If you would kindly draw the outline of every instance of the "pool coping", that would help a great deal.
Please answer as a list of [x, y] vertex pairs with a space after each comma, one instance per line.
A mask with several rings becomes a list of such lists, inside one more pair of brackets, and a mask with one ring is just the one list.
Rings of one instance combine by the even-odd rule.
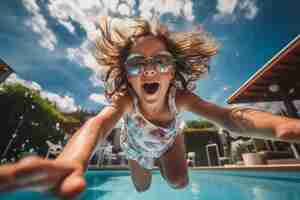
[[[189, 169], [199, 171], [208, 171], [206, 170], [215, 171], [230, 171], [234, 170], [243, 171], [289, 171], [295, 171], [300, 172], [300, 164], [274, 164], [270, 165], [253, 165], [249, 166], [241, 165], [228, 165], [224, 166], [204, 167], [189, 167]], [[129, 170], [129, 166], [106, 166], [101, 168], [97, 167], [90, 167], [87, 169], [92, 170], [101, 170], [99, 171], [106, 170]], [[158, 170], [158, 168], [154, 166], [153, 170]]]
[[246, 171], [299, 171], [300, 173], [300, 164], [288, 164], [282, 165], [275, 164], [271, 165], [253, 165], [249, 166], [241, 165], [228, 165], [220, 167], [216, 166], [217, 167], [194, 167], [191, 169], [196, 170], [206, 170], [204, 171], [211, 170], [211, 171], [218, 170], [229, 171], [233, 170]]

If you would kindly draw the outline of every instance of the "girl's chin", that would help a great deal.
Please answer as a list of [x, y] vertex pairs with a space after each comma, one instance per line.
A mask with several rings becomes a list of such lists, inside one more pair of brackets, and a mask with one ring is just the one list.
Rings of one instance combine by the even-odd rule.
[[158, 91], [152, 94], [148, 94], [150, 93], [143, 92], [143, 99], [146, 101], [144, 102], [150, 103], [154, 103], [158, 101], [161, 96], [160, 92]]

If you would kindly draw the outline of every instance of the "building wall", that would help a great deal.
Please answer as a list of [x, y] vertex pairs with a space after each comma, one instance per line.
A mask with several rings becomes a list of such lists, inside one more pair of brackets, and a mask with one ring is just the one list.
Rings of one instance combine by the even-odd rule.
[[185, 133], [186, 152], [195, 152], [196, 154], [196, 166], [208, 166], [208, 159], [206, 153], [206, 145], [210, 143], [217, 143], [220, 151], [220, 154], [223, 155], [223, 149], [221, 145], [220, 139], [218, 134], [217, 131], [204, 131], [198, 130], [200, 131], [193, 131], [193, 133]]

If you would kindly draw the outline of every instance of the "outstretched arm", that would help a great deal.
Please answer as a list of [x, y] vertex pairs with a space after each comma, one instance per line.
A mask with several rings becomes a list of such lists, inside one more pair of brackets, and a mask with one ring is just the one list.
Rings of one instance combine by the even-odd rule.
[[93, 151], [97, 143], [104, 141], [116, 124], [118, 122], [125, 112], [129, 112], [131, 108], [131, 101], [129, 96], [120, 96], [115, 99], [112, 105], [106, 107], [96, 116], [91, 118], [74, 134], [65, 147], [63, 151], [56, 160], [62, 160], [67, 161], [78, 162], [84, 166], [87, 166], [89, 158]]
[[72, 137], [67, 144], [60, 156], [54, 160], [50, 160], [37, 157], [28, 157], [16, 163], [0, 166], [0, 193], [4, 191], [13, 191], [20, 188], [33, 187], [38, 186], [39, 190], [41, 188], [52, 191], [57, 195], [62, 197], [73, 198], [83, 191], [86, 185], [83, 174], [91, 154], [97, 143], [103, 141], [108, 135], [124, 113], [130, 111], [131, 107], [131, 102], [129, 96], [122, 96], [124, 97], [117, 98], [112, 105], [106, 107], [96, 116], [88, 120]]
[[189, 111], [206, 118], [209, 120], [214, 122], [235, 134], [248, 137], [254, 137], [268, 139], [276, 139], [292, 141], [300, 141], [300, 120], [291, 118], [274, 115], [270, 113], [256, 110], [248, 108], [224, 108], [208, 102], [203, 100], [195, 94], [188, 92], [179, 92], [176, 98], [177, 104], [180, 108], [186, 111]]

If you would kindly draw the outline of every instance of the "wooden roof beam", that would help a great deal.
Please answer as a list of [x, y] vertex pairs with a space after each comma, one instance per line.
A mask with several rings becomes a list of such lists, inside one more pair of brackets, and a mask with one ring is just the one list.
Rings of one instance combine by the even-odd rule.
[[273, 69], [273, 70], [280, 69], [292, 69], [290, 70], [294, 69], [298, 69], [299, 67], [299, 65], [291, 65], [287, 63], [282, 61], [283, 62], [281, 62], [277, 64], [276, 65]]
[[287, 55], [285, 59], [298, 60], [300, 59], [300, 52], [294, 52], [290, 53], [289, 55]]
[[[294, 85], [295, 83], [300, 81], [299, 76], [299, 74], [298, 73], [294, 73], [292, 74], [288, 74], [288, 76], [275, 76], [275, 75], [264, 77], [261, 79], [265, 81], [265, 82], [262, 83], [270, 82], [269, 83], [271, 82], [274, 83], [282, 84], [282, 82], [292, 82], [292, 80]], [[262, 81], [261, 80], [259, 81], [258, 82]], [[287, 75], [286, 73], [285, 75]]]

